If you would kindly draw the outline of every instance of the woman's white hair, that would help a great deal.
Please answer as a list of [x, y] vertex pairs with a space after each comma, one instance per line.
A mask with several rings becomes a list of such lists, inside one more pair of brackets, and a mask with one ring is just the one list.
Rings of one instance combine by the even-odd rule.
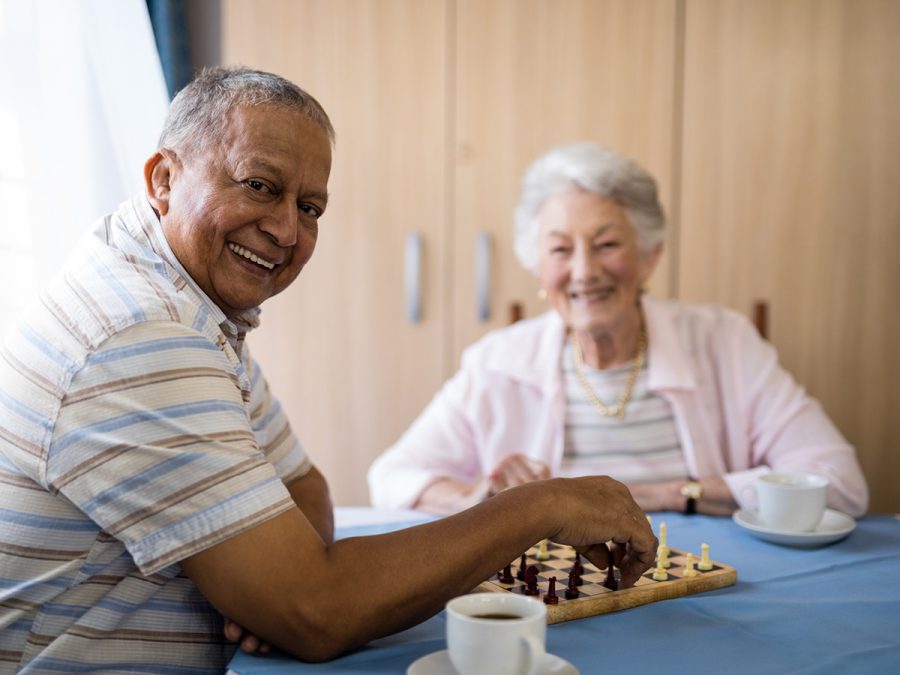
[[538, 214], [546, 199], [559, 193], [578, 188], [615, 201], [624, 208], [631, 224], [635, 228], [642, 251], [648, 252], [664, 240], [665, 215], [658, 199], [656, 181], [648, 172], [632, 160], [596, 143], [580, 142], [553, 148], [536, 160], [528, 169], [523, 178], [520, 197], [515, 213], [514, 248], [519, 261], [529, 271], [536, 272], [538, 261]]

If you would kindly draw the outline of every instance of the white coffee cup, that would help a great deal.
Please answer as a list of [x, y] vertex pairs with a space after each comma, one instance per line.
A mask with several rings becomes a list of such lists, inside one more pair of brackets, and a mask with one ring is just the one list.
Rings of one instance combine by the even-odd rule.
[[807, 532], [815, 530], [822, 518], [826, 507], [826, 494], [828, 482], [825, 478], [814, 474], [770, 473], [760, 477], [754, 485], [758, 500], [758, 510], [760, 519], [765, 526], [774, 530], [789, 532]]
[[447, 603], [447, 642], [450, 661], [460, 675], [536, 675], [544, 667], [546, 632], [546, 608], [541, 600], [525, 596], [485, 592], [456, 597]]

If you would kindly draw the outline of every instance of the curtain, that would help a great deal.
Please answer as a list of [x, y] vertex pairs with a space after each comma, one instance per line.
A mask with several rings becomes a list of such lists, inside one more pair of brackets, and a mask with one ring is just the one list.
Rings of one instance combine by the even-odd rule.
[[40, 290], [93, 220], [109, 212], [130, 195], [143, 190], [143, 162], [153, 153], [167, 108], [168, 98], [144, 0], [0, 0], [0, 179], [0, 332], [4, 332], [9, 319]]
[[170, 98], [173, 98], [178, 91], [191, 81], [193, 76], [187, 15], [184, 0], [146, 0], [152, 26]]

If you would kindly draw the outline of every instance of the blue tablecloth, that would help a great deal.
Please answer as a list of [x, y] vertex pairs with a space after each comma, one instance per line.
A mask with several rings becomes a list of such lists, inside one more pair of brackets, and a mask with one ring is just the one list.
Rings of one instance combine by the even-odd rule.
[[[900, 673], [900, 520], [892, 516], [866, 516], [846, 539], [821, 548], [797, 549], [760, 541], [728, 519], [666, 513], [654, 515], [654, 527], [666, 521], [670, 546], [699, 552], [701, 542], [709, 543], [711, 558], [737, 568], [739, 578], [735, 586], [548, 627], [547, 650], [569, 661], [584, 674], [607, 672], [672, 673]], [[304, 664], [284, 655], [253, 657], [238, 652], [230, 666], [238, 675], [302, 673], [403, 673], [419, 657], [446, 648], [444, 612], [415, 628], [375, 642], [361, 650], [326, 664]], [[339, 531], [340, 537], [373, 532], [373, 528], [356, 527]], [[398, 527], [385, 525], [374, 528], [381, 531]]]

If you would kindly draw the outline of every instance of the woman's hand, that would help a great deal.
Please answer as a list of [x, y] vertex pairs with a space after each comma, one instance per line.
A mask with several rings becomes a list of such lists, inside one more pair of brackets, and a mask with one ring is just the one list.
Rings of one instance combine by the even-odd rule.
[[[628, 486], [636, 502], [646, 511], [670, 511], [683, 512], [687, 499], [682, 495], [680, 490], [685, 481], [666, 481], [668, 482], [632, 484]], [[724, 479], [720, 477], [702, 479], [703, 496], [697, 501], [696, 508], [697, 512], [709, 515], [731, 515], [738, 507]]]
[[497, 464], [487, 477], [489, 486], [489, 494], [495, 494], [505, 489], [531, 482], [550, 478], [550, 468], [542, 462], [530, 459], [521, 454], [510, 454], [503, 457], [501, 461]]

